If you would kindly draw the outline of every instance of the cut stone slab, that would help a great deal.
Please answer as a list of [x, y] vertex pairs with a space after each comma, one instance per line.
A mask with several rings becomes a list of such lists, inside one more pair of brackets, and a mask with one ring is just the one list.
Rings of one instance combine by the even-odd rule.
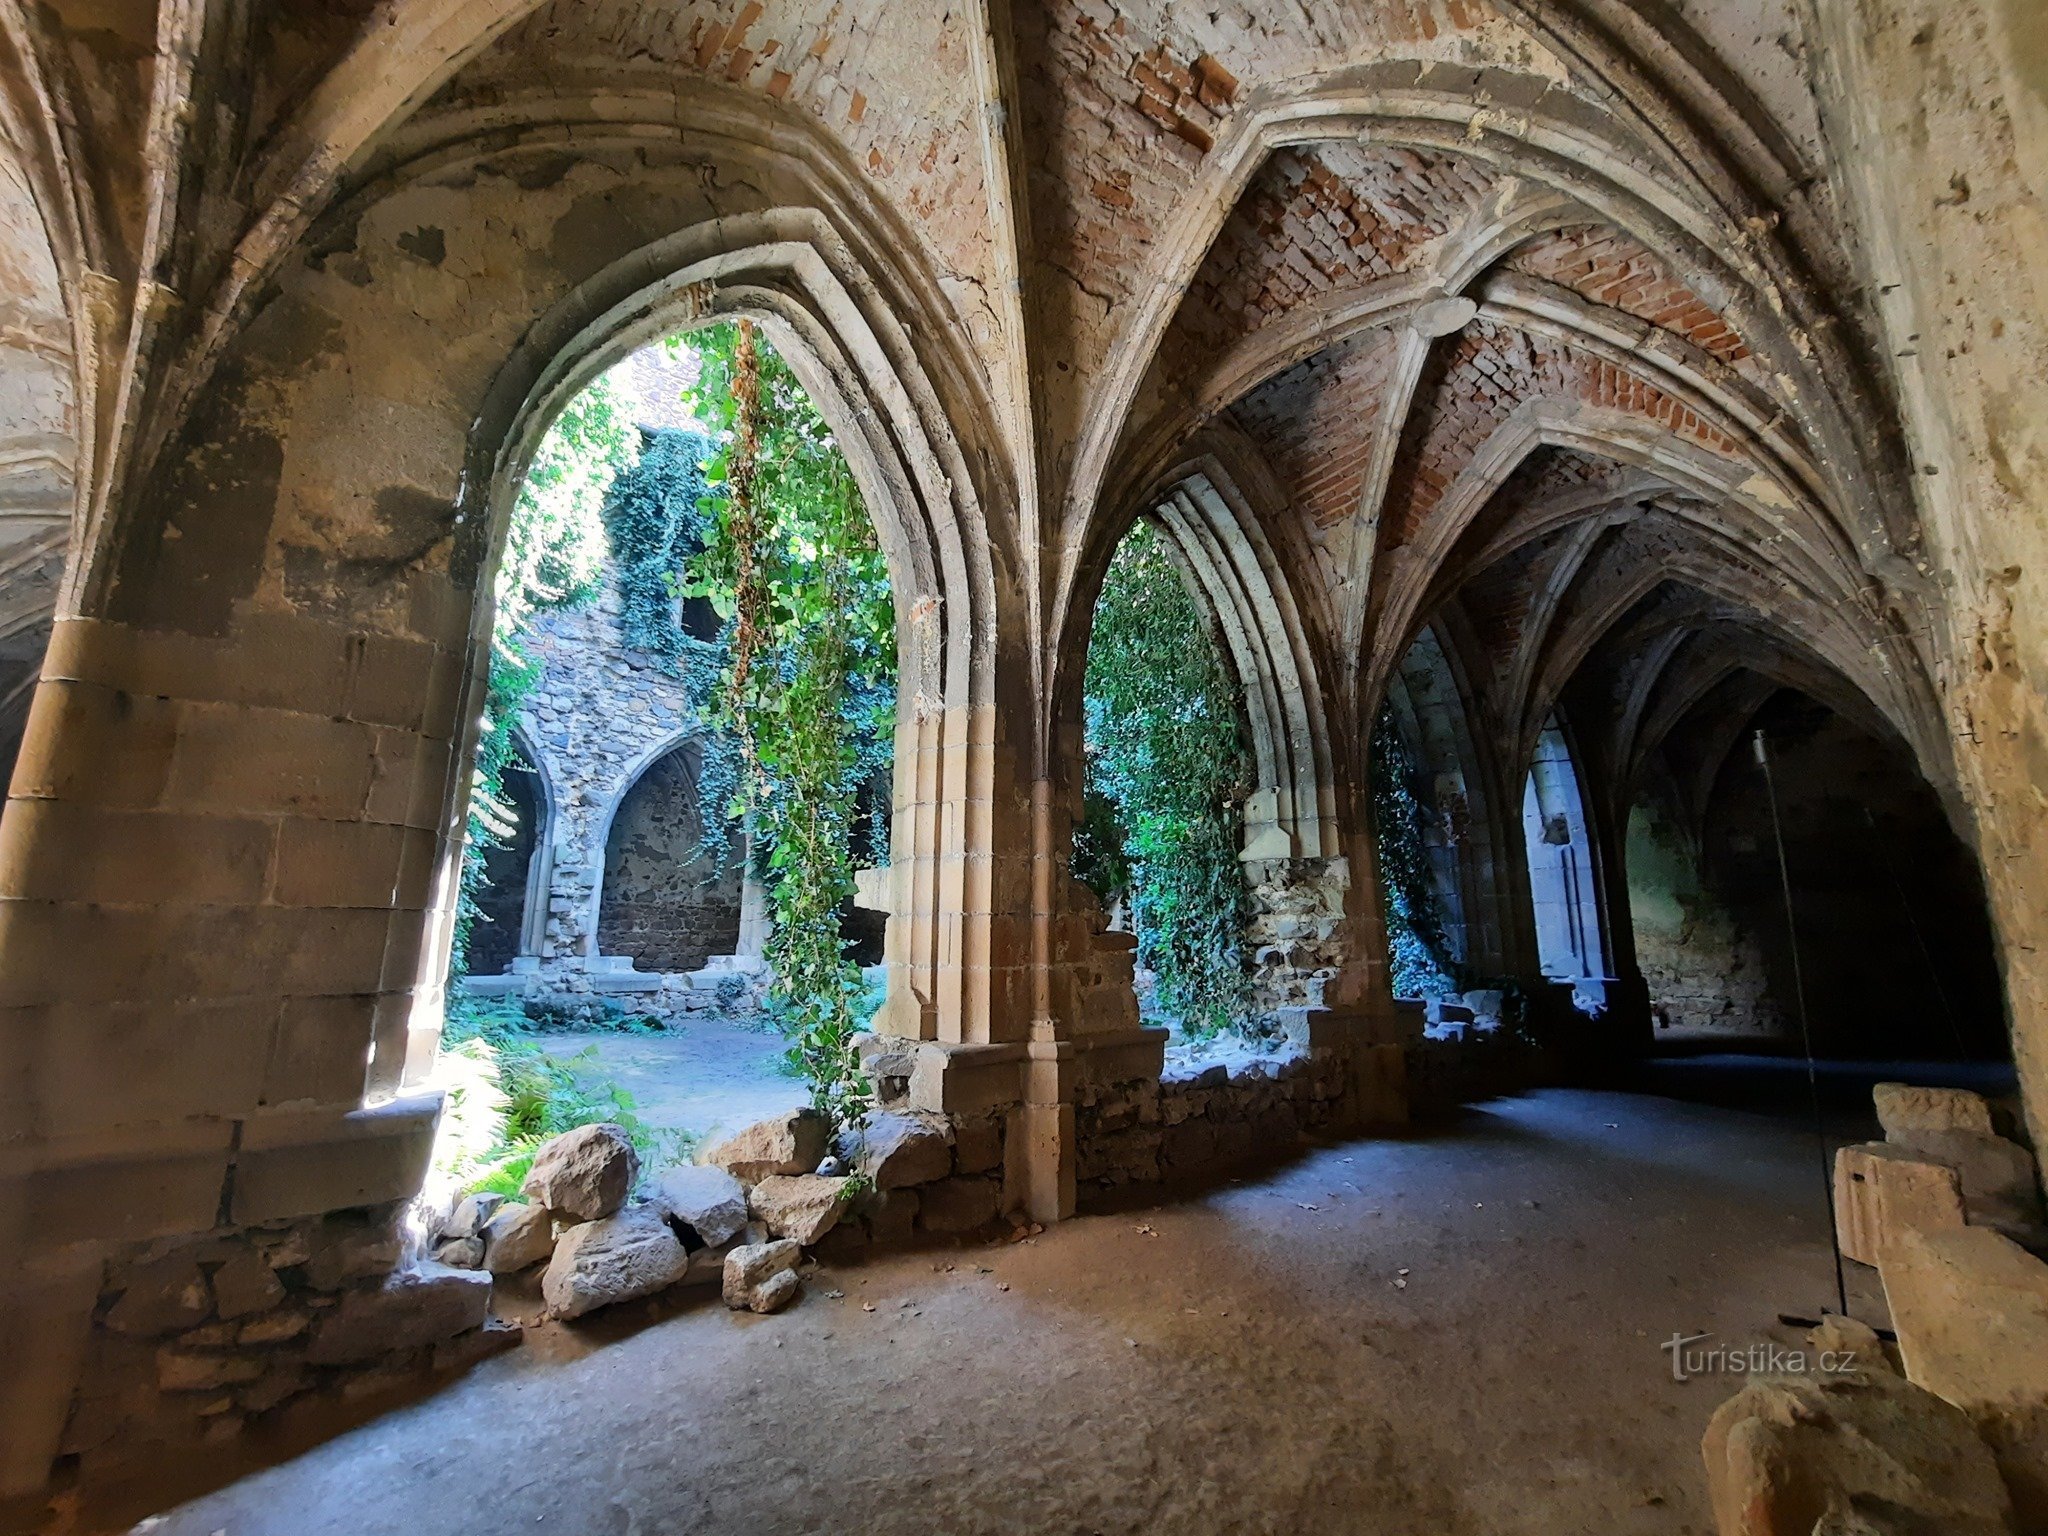
[[339, 1304], [321, 1320], [305, 1355], [312, 1364], [347, 1364], [436, 1343], [482, 1325], [488, 1314], [492, 1286], [488, 1274], [454, 1269], [430, 1262], [389, 1274], [378, 1287], [346, 1291]]
[[542, 1205], [524, 1202], [516, 1202], [500, 1206], [481, 1230], [484, 1248], [483, 1267], [493, 1274], [516, 1273], [548, 1259], [554, 1250], [553, 1217]]
[[2021, 1145], [1991, 1134], [1960, 1130], [1914, 1130], [1893, 1141], [1921, 1156], [1954, 1167], [1960, 1177], [1967, 1220], [1972, 1224], [1990, 1226], [2025, 1241], [2039, 1234], [2043, 1212], [2033, 1156]]
[[778, 1273], [795, 1270], [801, 1256], [801, 1245], [792, 1240], [778, 1240], [762, 1244], [737, 1246], [726, 1255], [722, 1272], [723, 1298], [727, 1306], [737, 1310], [748, 1309], [755, 1289]]
[[1901, 1230], [1952, 1230], [1965, 1226], [1965, 1207], [1959, 1174], [1952, 1166], [1883, 1142], [1841, 1147], [1835, 1154], [1834, 1199], [1843, 1255], [1857, 1262], [1877, 1266], [1887, 1243]]
[[710, 1165], [683, 1165], [663, 1171], [646, 1191], [648, 1198], [671, 1218], [686, 1223], [706, 1246], [715, 1247], [728, 1243], [743, 1231], [749, 1216], [747, 1191], [740, 1181], [724, 1168]]
[[[2012, 1536], [2011, 1504], [1990, 1453], [1962, 1411], [1893, 1373], [1871, 1372], [1850, 1376], [1760, 1376], [1715, 1411], [1702, 1441], [1711, 1501], [1719, 1536], [1814, 1536], [1818, 1534], [1936, 1532], [1949, 1536]], [[1883, 1523], [1865, 1523], [1875, 1511], [1883, 1511]]]
[[1962, 1131], [1987, 1135], [1996, 1134], [1989, 1103], [1982, 1095], [1963, 1089], [1914, 1086], [1894, 1081], [1876, 1084], [1873, 1090], [1874, 1106], [1886, 1139], [1905, 1146], [1916, 1133]]
[[609, 1122], [578, 1127], [548, 1141], [538, 1153], [522, 1186], [523, 1193], [551, 1210], [587, 1223], [611, 1216], [623, 1206], [638, 1176], [639, 1160], [625, 1129]]
[[815, 1169], [828, 1150], [829, 1125], [824, 1116], [809, 1108], [799, 1108], [760, 1122], [709, 1148], [699, 1159], [704, 1164], [722, 1168], [747, 1185], [771, 1176], [808, 1174]]
[[1954, 1231], [1905, 1233], [1888, 1251], [1881, 1275], [1908, 1378], [1966, 1412], [1990, 1447], [2011, 1492], [2022, 1532], [2048, 1532], [2048, 1265], [1989, 1227], [1970, 1227]]
[[772, 1176], [757, 1183], [749, 1195], [750, 1206], [774, 1237], [790, 1239], [806, 1246], [813, 1244], [836, 1224], [848, 1199], [849, 1177], [829, 1178], [814, 1174], [797, 1176]]
[[953, 1153], [943, 1119], [882, 1109], [867, 1114], [858, 1129], [854, 1165], [879, 1190], [908, 1188], [946, 1178], [952, 1171]]
[[542, 1281], [542, 1294], [553, 1316], [573, 1319], [596, 1309], [658, 1292], [682, 1279], [688, 1267], [688, 1255], [660, 1211], [650, 1204], [634, 1204], [609, 1217], [575, 1226], [561, 1235]]

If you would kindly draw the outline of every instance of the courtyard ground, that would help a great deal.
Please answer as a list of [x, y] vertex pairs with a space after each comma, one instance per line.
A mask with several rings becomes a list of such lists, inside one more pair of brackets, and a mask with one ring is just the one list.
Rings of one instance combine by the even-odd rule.
[[771, 1028], [742, 1026], [719, 1018], [678, 1016], [672, 1029], [651, 1033], [585, 1032], [537, 1034], [535, 1043], [552, 1056], [574, 1056], [588, 1050], [594, 1053], [589, 1076], [615, 1082], [632, 1096], [637, 1115], [653, 1129], [690, 1131], [707, 1143], [810, 1100], [806, 1084], [781, 1070], [786, 1041]]
[[[238, 1450], [241, 1463], [188, 1461], [144, 1496], [69, 1500], [47, 1532], [105, 1532], [191, 1496], [144, 1527], [155, 1536], [461, 1536], [549, 1530], [588, 1536], [737, 1532], [1384, 1533], [1388, 1535], [1709, 1533], [1698, 1438], [1734, 1379], [1674, 1381], [1662, 1343], [1676, 1334], [1798, 1342], [1777, 1314], [1818, 1311], [1834, 1291], [1813, 1143], [1797, 1095], [1766, 1091], [1738, 1109], [1765, 1065], [1704, 1071], [1689, 1063], [1659, 1069], [1656, 1092], [1542, 1091], [1469, 1109], [1430, 1133], [1311, 1147], [1296, 1161], [1179, 1200], [1085, 1215], [1029, 1241], [928, 1249], [810, 1274], [801, 1302], [780, 1317], [733, 1316], [711, 1296], [630, 1305], [581, 1327], [551, 1326], [435, 1394], [309, 1448], [281, 1437]], [[1881, 1323], [1874, 1272], [1851, 1268], [1852, 1311]]]

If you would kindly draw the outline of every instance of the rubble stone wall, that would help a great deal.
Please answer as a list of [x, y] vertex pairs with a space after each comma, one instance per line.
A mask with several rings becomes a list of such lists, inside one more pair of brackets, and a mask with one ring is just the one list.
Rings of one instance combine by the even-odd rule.
[[352, 1400], [467, 1366], [518, 1333], [487, 1326], [490, 1277], [427, 1263], [405, 1266], [404, 1201], [139, 1244], [104, 1265], [77, 1394], [57, 1449], [92, 1470], [186, 1445], [217, 1443], [308, 1398]]

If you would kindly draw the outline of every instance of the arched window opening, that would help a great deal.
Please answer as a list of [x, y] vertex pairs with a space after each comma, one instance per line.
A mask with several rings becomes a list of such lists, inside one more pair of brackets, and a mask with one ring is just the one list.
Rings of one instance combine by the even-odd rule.
[[[723, 320], [649, 344], [599, 375], [566, 404], [539, 444], [516, 500], [503, 561], [463, 890], [468, 944], [457, 952], [450, 1042], [479, 1039], [504, 1077], [538, 1050], [548, 1063], [534, 1089], [564, 1114], [622, 1120], [656, 1160], [811, 1097], [846, 1115], [852, 1035], [874, 1003], [855, 966], [880, 959], [883, 915], [856, 907], [854, 870], [887, 861], [896, 641], [888, 575], [851, 470], [817, 408], [759, 324]], [[543, 777], [557, 806], [548, 827]], [[520, 1139], [508, 1122], [500, 1152]]]
[[1554, 716], [1544, 727], [1524, 784], [1523, 820], [1540, 965], [1545, 976], [1568, 980], [1604, 976], [1606, 969], [1592, 842], [1578, 772], [1562, 729]]
[[1241, 687], [1215, 632], [1215, 623], [1160, 531], [1142, 520], [1126, 534], [1110, 564], [1095, 611], [1085, 678], [1085, 813], [1075, 836], [1074, 873], [1100, 896], [1114, 924], [1136, 935], [1140, 1014], [1190, 1040], [1260, 1033], [1245, 942], [1251, 900], [1243, 863], [1244, 809], [1252, 774]]

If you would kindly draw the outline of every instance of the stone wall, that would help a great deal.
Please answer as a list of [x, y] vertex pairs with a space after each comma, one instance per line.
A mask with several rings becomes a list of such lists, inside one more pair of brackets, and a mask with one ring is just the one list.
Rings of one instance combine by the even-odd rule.
[[1702, 882], [1696, 853], [1662, 806], [1643, 803], [1631, 813], [1626, 834], [1630, 912], [1639, 966], [1648, 988], [1657, 1030], [1771, 1038], [1783, 1029], [1782, 1009], [1772, 995], [1759, 944], [1719, 897]]
[[1402, 1045], [1360, 1043], [1346, 1049], [1293, 1046], [1249, 1060], [1169, 1065], [1159, 1076], [1103, 1083], [1083, 1081], [1074, 1100], [1079, 1185], [1096, 1190], [1206, 1177], [1253, 1159], [1285, 1157], [1299, 1150], [1302, 1138], [1406, 1121], [1406, 1077]]
[[[618, 594], [608, 584], [593, 604], [540, 617], [525, 645], [544, 670], [519, 719], [520, 744], [535, 773], [509, 772], [505, 789], [521, 815], [518, 831], [485, 861], [495, 885], [479, 900], [492, 930], [472, 940], [471, 988], [539, 996], [653, 986], [652, 976], [697, 971], [714, 957], [759, 951], [759, 924], [742, 944], [742, 910], [752, 891], [742, 876], [744, 842], [735, 836], [724, 870], [699, 851], [703, 824], [697, 780], [701, 765], [700, 729], [683, 680], [653, 656], [626, 648], [618, 628]], [[517, 983], [495, 984], [502, 972], [519, 975]]]
[[77, 1395], [58, 1444], [60, 1454], [78, 1457], [89, 1471], [185, 1445], [216, 1442], [309, 1398], [351, 1400], [461, 1368], [519, 1337], [517, 1329], [488, 1323], [491, 1277], [432, 1264], [405, 1265], [404, 1204], [400, 1202], [209, 1232], [138, 1246], [104, 1266]]

